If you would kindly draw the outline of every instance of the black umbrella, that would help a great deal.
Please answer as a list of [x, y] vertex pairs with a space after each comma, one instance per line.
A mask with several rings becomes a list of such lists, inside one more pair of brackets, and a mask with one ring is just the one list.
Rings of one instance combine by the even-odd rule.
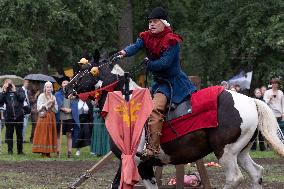
[[49, 81], [53, 83], [57, 82], [56, 81], [53, 77], [47, 75], [41, 74], [30, 74], [26, 76], [23, 78], [27, 80], [40, 81], [45, 81], [43, 82]]

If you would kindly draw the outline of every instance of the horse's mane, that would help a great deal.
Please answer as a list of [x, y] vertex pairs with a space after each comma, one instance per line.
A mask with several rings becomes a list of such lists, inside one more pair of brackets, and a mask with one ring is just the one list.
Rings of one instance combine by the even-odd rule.
[[[107, 62], [107, 60], [106, 59], [102, 59], [101, 61], [100, 59], [99, 65], [105, 64], [107, 65], [102, 66], [99, 70], [100, 71], [99, 78], [103, 83], [102, 86], [105, 86], [110, 84], [118, 80], [123, 80], [124, 75], [125, 71], [117, 64], [114, 65], [110, 64], [106, 64]], [[139, 84], [138, 86], [130, 77], [130, 90], [137, 89], [135, 88], [140, 88]]]
[[[117, 81], [119, 81], [116, 87], [115, 86], [115, 90], [122, 91], [124, 87], [125, 80], [124, 79], [124, 70], [117, 64], [113, 65], [110, 65], [102, 66], [100, 70], [99, 78], [102, 82], [102, 87], [109, 85]], [[101, 110], [103, 106], [108, 92], [104, 90], [99, 101], [99, 107]], [[130, 77], [129, 88], [131, 90], [133, 90], [142, 87], [138, 86]], [[102, 63], [106, 63], [106, 60], [102, 60], [101, 62], [100, 60], [100, 66]]]

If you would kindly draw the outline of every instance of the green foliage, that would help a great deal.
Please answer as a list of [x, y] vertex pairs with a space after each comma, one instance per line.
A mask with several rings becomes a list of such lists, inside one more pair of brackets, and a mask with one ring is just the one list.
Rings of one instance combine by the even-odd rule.
[[283, 59], [283, 28], [283, 15], [280, 15], [284, 5], [281, 6], [281, 1], [228, 1], [212, 1], [209, 3], [205, 1], [200, 3], [196, 18], [197, 18], [192, 25], [195, 29], [194, 36], [195, 41], [192, 48], [193, 52], [193, 56], [197, 56], [200, 62], [193, 62], [192, 66], [197, 63], [202, 69], [199, 70], [199, 74], [206, 77], [210, 81], [216, 83], [224, 79], [228, 79], [241, 70], [247, 71], [254, 70], [254, 84], [266, 83], [271, 72], [280, 69], [283, 75], [284, 68]]
[[42, 0], [35, 1], [29, 0], [4, 0], [0, 2], [0, 54], [2, 62], [5, 62], [5, 67], [0, 71], [3, 73], [12, 73], [22, 75], [27, 74], [27, 72], [34, 72], [38, 71], [43, 63], [47, 62], [54, 67], [66, 67], [79, 60], [84, 49], [88, 49], [92, 52], [96, 48], [112, 49], [117, 40], [115, 32], [117, 19], [117, 10], [113, 3], [94, 0], [69, 1], [59, 0], [46, 1]]
[[[282, 0], [237, 1], [227, 0], [223, 1], [215, 0], [211, 1], [199, 0], [182, 0], [178, 1], [170, 0], [146, 0], [142, 1], [132, 0], [134, 24], [133, 33], [135, 39], [141, 31], [147, 30], [147, 16], [152, 8], [156, 6], [162, 6], [168, 9], [170, 22], [175, 31], [183, 36], [182, 51], [182, 65], [188, 75], [200, 75], [204, 84], [210, 82], [216, 84], [222, 80], [226, 80], [242, 70], [247, 71], [253, 70], [253, 87], [262, 84], [266, 84], [271, 74], [275, 73], [284, 78], [284, 34], [283, 10], [284, 6]], [[122, 6], [130, 2], [123, 0], [118, 1], [110, 0], [106, 1], [94, 0], [52, 0], [48, 1], [40, 0], [36, 1], [28, 0], [1, 0], [0, 5], [0, 59], [4, 64], [0, 73], [13, 73], [22, 75], [31, 72], [39, 71], [43, 63], [48, 62], [51, 67], [55, 67], [59, 70], [76, 62], [81, 58], [83, 50], [88, 49], [91, 53], [96, 48], [109, 52], [117, 49], [118, 43], [117, 23], [121, 16]], [[136, 62], [140, 62], [146, 55], [142, 53], [136, 57]]]

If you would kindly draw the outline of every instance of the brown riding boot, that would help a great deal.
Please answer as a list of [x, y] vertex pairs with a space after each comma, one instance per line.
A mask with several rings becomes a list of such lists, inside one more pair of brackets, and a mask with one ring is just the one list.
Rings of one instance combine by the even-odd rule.
[[149, 118], [148, 126], [149, 130], [149, 137], [150, 137], [148, 142], [150, 142], [146, 145], [146, 149], [144, 155], [146, 159], [147, 159], [154, 156], [154, 155], [159, 154], [160, 150], [160, 141], [162, 126], [164, 119], [164, 113], [166, 106], [167, 102], [167, 98], [164, 94], [160, 93], [156, 93], [154, 96], [153, 100], [154, 104], [154, 108]]

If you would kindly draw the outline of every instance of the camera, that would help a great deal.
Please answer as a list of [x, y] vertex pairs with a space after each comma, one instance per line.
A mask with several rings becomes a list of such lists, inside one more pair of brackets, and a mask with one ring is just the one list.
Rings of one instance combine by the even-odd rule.
[[7, 89], [7, 91], [12, 91], [13, 85], [10, 83], [9, 82]]

